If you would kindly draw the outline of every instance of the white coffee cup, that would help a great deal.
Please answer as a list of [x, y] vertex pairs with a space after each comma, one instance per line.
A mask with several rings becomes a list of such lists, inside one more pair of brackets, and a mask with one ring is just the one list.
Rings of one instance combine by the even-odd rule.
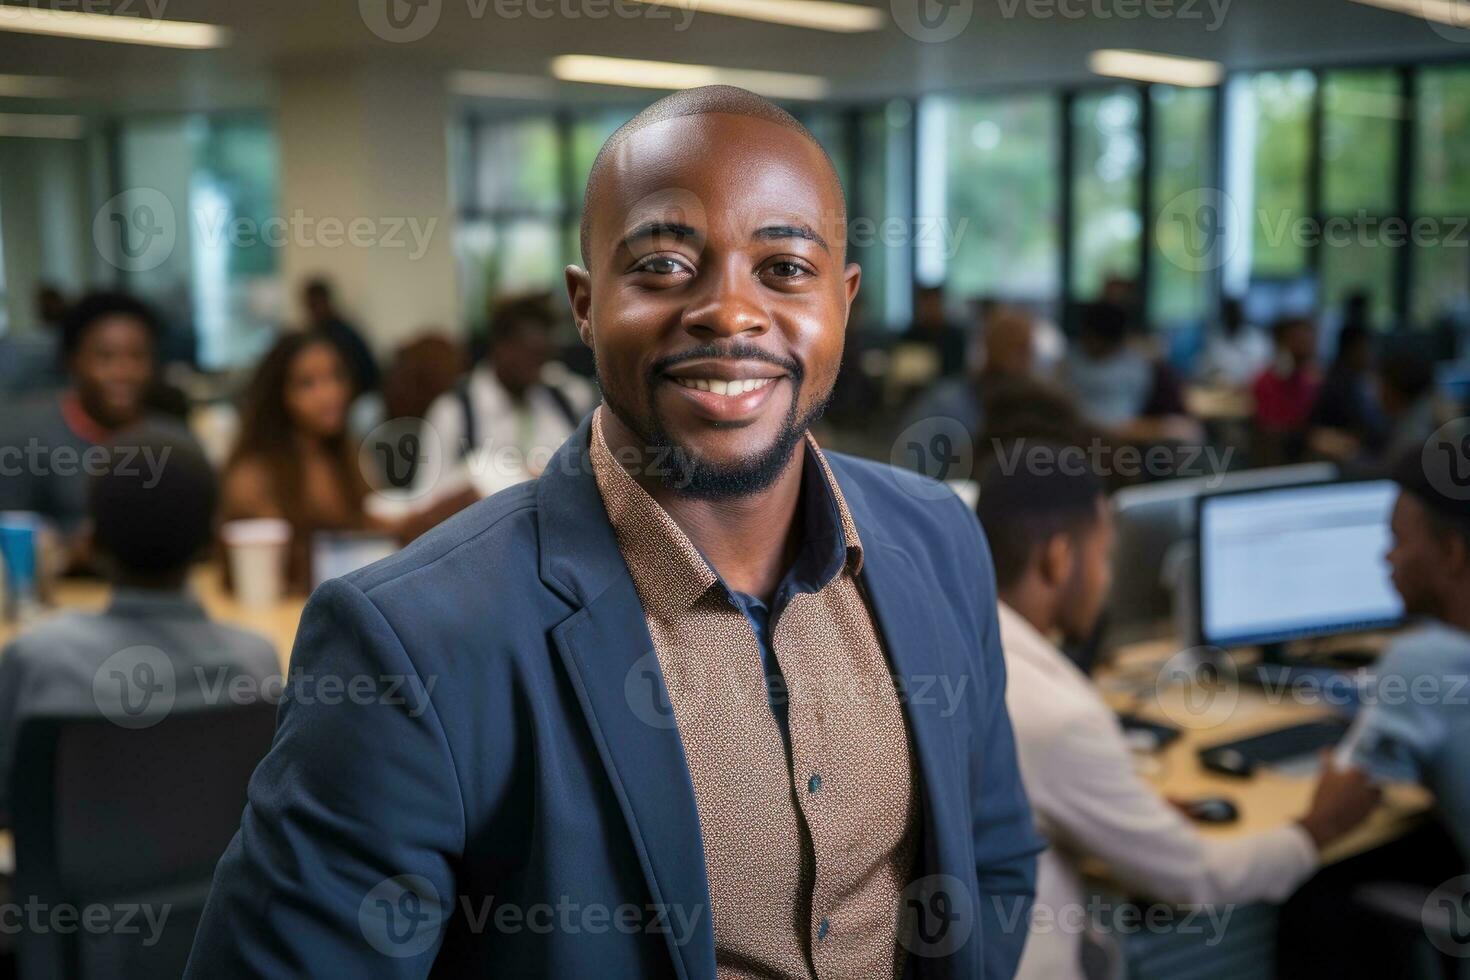
[[288, 551], [292, 533], [289, 523], [283, 520], [266, 518], [230, 521], [221, 525], [221, 537], [225, 545], [236, 599], [243, 605], [253, 607], [267, 607], [278, 603], [284, 594]]

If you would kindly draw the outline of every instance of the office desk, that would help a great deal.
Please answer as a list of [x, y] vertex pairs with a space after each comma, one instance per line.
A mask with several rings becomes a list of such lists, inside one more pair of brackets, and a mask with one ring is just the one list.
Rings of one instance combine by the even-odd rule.
[[[257, 609], [241, 605], [225, 590], [218, 565], [199, 566], [191, 576], [191, 586], [211, 617], [217, 621], [256, 631], [266, 636], [276, 647], [283, 670], [288, 662], [304, 603], [304, 597], [288, 597], [273, 606]], [[70, 610], [97, 611], [105, 607], [110, 590], [103, 582], [90, 580], [61, 580], [55, 587], [51, 605], [46, 614]], [[17, 632], [16, 625], [9, 623], [0, 623], [0, 645], [8, 642]]]
[[[1280, 700], [1273, 703], [1260, 688], [1240, 687], [1234, 709], [1225, 711], [1221, 700], [1213, 711], [1186, 711], [1182, 686], [1149, 687], [1142, 697], [1128, 693], [1152, 682], [1165, 662], [1180, 649], [1171, 639], [1140, 642], [1121, 649], [1097, 678], [1111, 707], [1181, 729], [1183, 734], [1165, 749], [1149, 756], [1145, 777], [1168, 798], [1189, 799], [1215, 796], [1232, 798], [1241, 814], [1237, 821], [1227, 825], [1195, 824], [1203, 835], [1230, 837], [1278, 827], [1299, 818], [1308, 810], [1316, 779], [1264, 769], [1243, 780], [1205, 770], [1197, 758], [1198, 749], [1298, 723], [1322, 719], [1334, 714], [1329, 706]], [[1432, 803], [1432, 796], [1419, 786], [1398, 784], [1385, 787], [1383, 804], [1359, 828], [1330, 845], [1323, 854], [1324, 863], [1332, 863], [1397, 839], [1419, 823]]]

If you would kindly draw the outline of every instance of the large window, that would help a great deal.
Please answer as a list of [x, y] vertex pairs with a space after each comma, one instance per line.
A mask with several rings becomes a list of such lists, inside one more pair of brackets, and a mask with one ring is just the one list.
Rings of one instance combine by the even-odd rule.
[[1404, 113], [1397, 72], [1388, 70], [1330, 72], [1323, 76], [1321, 161], [1323, 224], [1318, 256], [1323, 308], [1330, 315], [1339, 313], [1349, 294], [1367, 294], [1372, 322], [1382, 330], [1394, 320], [1394, 283], [1400, 243], [1389, 219], [1396, 218], [1396, 166], [1399, 125]]
[[1074, 210], [1071, 295], [1075, 301], [1095, 300], [1109, 279], [1137, 280], [1140, 267], [1142, 136], [1140, 132], [1141, 96], [1137, 88], [1119, 88], [1081, 95], [1072, 102], [1071, 124], [1073, 145], [1072, 182]]
[[1153, 86], [1150, 90], [1153, 164], [1152, 168], [1153, 236], [1155, 256], [1150, 272], [1148, 306], [1152, 323], [1167, 330], [1197, 327], [1208, 320], [1213, 303], [1213, 270], [1218, 267], [1221, 212], [1215, 192], [1214, 155], [1214, 91], [1206, 89]]
[[1414, 242], [1410, 315], [1416, 325], [1431, 325], [1446, 316], [1470, 317], [1470, 230], [1465, 226], [1470, 217], [1470, 67], [1424, 69], [1417, 75], [1417, 113], [1418, 133], [1414, 153], [1413, 208], [1417, 216], [1426, 220], [1431, 233]]
[[275, 325], [284, 317], [278, 272], [279, 251], [269, 231], [277, 206], [278, 163], [274, 131], [265, 116], [213, 116], [153, 116], [128, 121], [120, 128], [117, 147], [122, 201], [116, 213], [131, 215], [133, 227], [124, 230], [134, 237], [138, 255], [112, 256], [128, 287], [157, 306], [169, 327], [165, 342], [172, 357], [188, 353], [190, 334], [200, 366], [215, 369], [250, 363], [273, 338]]
[[1256, 74], [1246, 86], [1247, 109], [1254, 121], [1254, 140], [1245, 149], [1252, 166], [1250, 207], [1240, 207], [1239, 218], [1248, 224], [1252, 278], [1284, 278], [1304, 275], [1310, 266], [1305, 239], [1297, 230], [1312, 221], [1309, 181], [1312, 149], [1311, 120], [1315, 81], [1310, 71]]
[[947, 293], [961, 299], [986, 296], [1007, 300], [1052, 303], [1059, 296], [1060, 243], [1057, 231], [1059, 202], [1058, 101], [1054, 96], [1032, 96], [974, 99], [935, 99], [925, 106], [925, 137], [920, 140], [921, 207], [926, 188], [922, 178], [932, 173], [927, 155], [940, 152], [943, 208], [935, 213], [943, 215], [952, 244], [944, 248], [943, 275]]

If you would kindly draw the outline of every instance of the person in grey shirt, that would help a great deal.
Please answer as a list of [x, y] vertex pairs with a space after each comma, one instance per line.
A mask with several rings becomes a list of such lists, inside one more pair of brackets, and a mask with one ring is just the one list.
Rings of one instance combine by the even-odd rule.
[[[1355, 764], [1377, 779], [1416, 781], [1433, 791], [1442, 820], [1464, 855], [1470, 855], [1470, 499], [1465, 490], [1463, 469], [1470, 467], [1461, 447], [1451, 446], [1458, 456], [1431, 476], [1434, 455], [1414, 452], [1402, 457], [1392, 473], [1401, 488], [1391, 519], [1393, 541], [1387, 559], [1407, 614], [1423, 621], [1394, 639], [1375, 667], [1359, 714], [1342, 747]], [[1446, 866], [1446, 877], [1457, 872]]]
[[91, 480], [89, 503], [96, 548], [114, 591], [109, 606], [101, 613], [62, 612], [37, 624], [11, 642], [0, 656], [0, 822], [10, 826], [9, 781], [19, 728], [25, 717], [43, 714], [103, 714], [124, 728], [141, 727], [171, 710], [228, 706], [258, 698], [278, 699], [280, 692], [280, 663], [272, 644], [258, 634], [212, 622], [185, 585], [190, 564], [211, 541], [217, 490], [215, 476], [199, 447], [170, 429], [140, 429], [127, 433], [129, 443], [150, 449], [163, 464], [154, 472], [140, 463], [114, 465]]

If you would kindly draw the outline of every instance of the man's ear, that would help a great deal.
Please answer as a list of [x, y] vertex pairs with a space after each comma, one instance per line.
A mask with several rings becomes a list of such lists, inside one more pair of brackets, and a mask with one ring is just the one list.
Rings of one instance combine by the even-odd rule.
[[1060, 588], [1071, 580], [1077, 558], [1075, 545], [1071, 535], [1059, 533], [1051, 536], [1043, 544], [1040, 555], [1040, 573], [1042, 581], [1050, 588]]
[[579, 336], [584, 344], [590, 349], [594, 349], [593, 338], [590, 323], [590, 312], [591, 298], [590, 275], [586, 270], [574, 265], [568, 265], [565, 270], [566, 283], [571, 309]]
[[846, 265], [844, 271], [844, 283], [847, 311], [850, 316], [852, 305], [858, 293], [862, 271], [858, 263], [853, 262]]

